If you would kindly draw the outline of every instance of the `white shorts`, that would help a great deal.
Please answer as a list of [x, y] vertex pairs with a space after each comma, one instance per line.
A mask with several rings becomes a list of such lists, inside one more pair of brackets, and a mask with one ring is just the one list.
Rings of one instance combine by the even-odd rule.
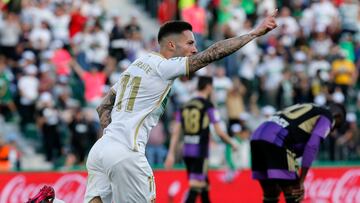
[[152, 170], [144, 154], [139, 152], [130, 151], [124, 144], [117, 143], [109, 137], [104, 136], [97, 141], [90, 151], [86, 165], [88, 172], [88, 177], [84, 203], [87, 203], [95, 197], [98, 196], [101, 198], [103, 203], [147, 203], [155, 200], [155, 184]]

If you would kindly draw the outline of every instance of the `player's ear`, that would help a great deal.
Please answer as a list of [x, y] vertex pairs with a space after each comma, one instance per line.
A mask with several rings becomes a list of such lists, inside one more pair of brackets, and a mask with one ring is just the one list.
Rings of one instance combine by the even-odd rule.
[[176, 48], [175, 42], [171, 40], [170, 40], [166, 43], [168, 43], [168, 48], [171, 50], [175, 50]]
[[213, 85], [212, 84], [208, 84], [208, 89], [211, 90], [213, 89]]

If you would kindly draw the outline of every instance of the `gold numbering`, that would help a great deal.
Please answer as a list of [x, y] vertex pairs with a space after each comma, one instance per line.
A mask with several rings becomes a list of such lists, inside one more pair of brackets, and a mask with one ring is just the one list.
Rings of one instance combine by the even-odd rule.
[[189, 133], [196, 133], [199, 131], [200, 125], [200, 113], [198, 109], [185, 109], [182, 113], [182, 115], [184, 119], [185, 126], [185, 131]]
[[[130, 93], [130, 95], [127, 102], [125, 110], [128, 112], [132, 112], [134, 107], [136, 96], [137, 96], [141, 81], [141, 77], [135, 77], [131, 80], [130, 84], [131, 88]], [[127, 86], [130, 80], [130, 75], [124, 75], [121, 80], [120, 89], [120, 93], [118, 101], [116, 105], [117, 109], [117, 111], [120, 111], [122, 108], [122, 101], [124, 97]]]
[[312, 109], [312, 105], [308, 104], [303, 104], [299, 105], [300, 104], [289, 107], [282, 111], [283, 114], [290, 119], [296, 119], [303, 115]]

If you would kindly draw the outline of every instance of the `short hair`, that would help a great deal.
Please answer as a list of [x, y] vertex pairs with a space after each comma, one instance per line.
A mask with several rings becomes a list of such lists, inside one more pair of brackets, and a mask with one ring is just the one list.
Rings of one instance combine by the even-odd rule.
[[197, 91], [198, 90], [200, 91], [205, 89], [207, 85], [212, 85], [213, 80], [212, 77], [206, 76], [200, 76], [198, 79]]
[[187, 30], [192, 31], [192, 25], [184, 21], [168, 21], [161, 26], [158, 33], [158, 42], [160, 43], [163, 38], [168, 36], [172, 34], [181, 34], [182, 32]]

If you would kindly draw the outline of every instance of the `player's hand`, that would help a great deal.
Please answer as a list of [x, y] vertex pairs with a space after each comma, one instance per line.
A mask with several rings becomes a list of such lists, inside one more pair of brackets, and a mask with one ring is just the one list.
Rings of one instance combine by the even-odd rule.
[[297, 197], [296, 202], [300, 202], [304, 197], [305, 192], [303, 183], [300, 180], [299, 184], [293, 187], [291, 193], [292, 195]]
[[275, 19], [276, 15], [277, 17], [278, 9], [276, 9], [273, 13], [269, 15], [257, 26], [253, 32], [256, 36], [260, 36], [264, 35], [270, 31], [276, 28], [277, 26]]
[[167, 155], [169, 156], [167, 156], [165, 161], [164, 164], [165, 169], [171, 169], [173, 167], [175, 160], [175, 159], [174, 155], [170, 154]]

